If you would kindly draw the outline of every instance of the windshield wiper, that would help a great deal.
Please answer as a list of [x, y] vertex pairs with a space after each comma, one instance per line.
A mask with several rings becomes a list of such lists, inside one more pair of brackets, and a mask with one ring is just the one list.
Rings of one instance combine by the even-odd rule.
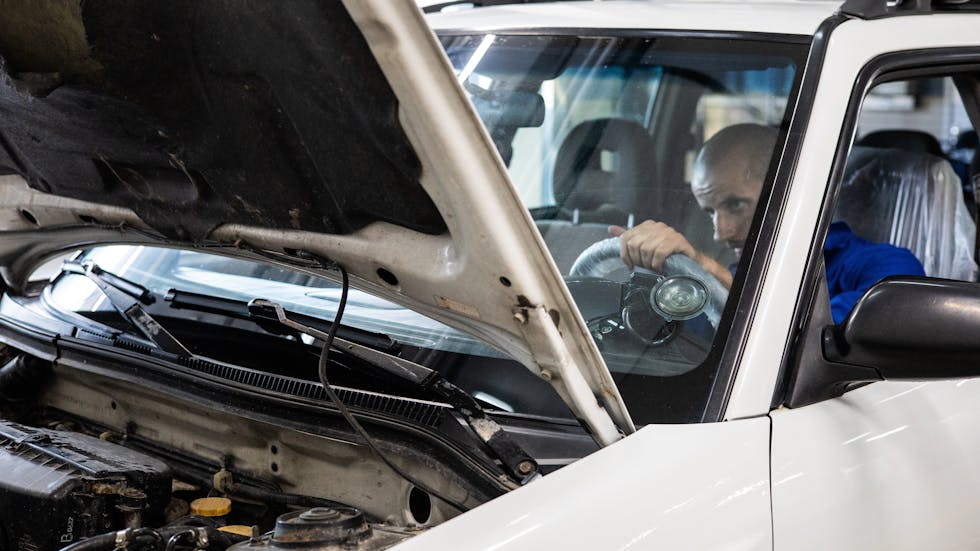
[[143, 309], [142, 305], [150, 305], [156, 300], [148, 289], [136, 283], [104, 270], [92, 262], [81, 263], [74, 261], [64, 261], [60, 272], [86, 276], [94, 283], [108, 300], [111, 306], [125, 319], [138, 329], [141, 334], [165, 352], [184, 357], [191, 357], [194, 355], [170, 333]]
[[[488, 416], [475, 398], [443, 377], [439, 372], [397, 356], [361, 345], [335, 336], [332, 341], [334, 349], [361, 360], [383, 371], [431, 392], [445, 400], [452, 408], [463, 416], [470, 427], [503, 464], [508, 472], [523, 484], [539, 475], [539, 466], [496, 422]], [[249, 314], [262, 319], [275, 319], [283, 325], [324, 341], [328, 340], [328, 334], [290, 319], [282, 305], [265, 299], [254, 299], [248, 303]]]
[[[265, 331], [276, 334], [287, 334], [292, 335], [298, 332], [282, 325], [271, 311], [267, 316], [257, 315], [249, 311], [247, 301], [238, 300], [174, 289], [170, 289], [163, 300], [172, 308], [215, 314], [254, 322]], [[395, 353], [400, 349], [401, 344], [384, 333], [374, 332], [342, 324], [338, 329], [337, 336], [372, 348]], [[298, 320], [304, 325], [316, 328], [325, 333], [330, 330], [332, 323], [310, 316], [300, 314], [290, 313], [293, 319]]]

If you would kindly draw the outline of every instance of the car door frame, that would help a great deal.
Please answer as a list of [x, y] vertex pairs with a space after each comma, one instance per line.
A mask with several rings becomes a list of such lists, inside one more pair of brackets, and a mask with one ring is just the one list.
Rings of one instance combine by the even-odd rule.
[[[943, 39], [937, 38], [946, 21], [962, 17], [957, 23], [980, 21], [976, 16], [950, 15], [895, 19], [890, 21], [855, 22], [848, 36], [832, 46], [827, 58], [834, 60], [824, 76], [853, 84], [840, 117], [836, 143], [814, 145], [820, 149], [811, 161], [802, 158], [794, 184], [810, 183], [810, 197], [821, 195], [819, 203], [800, 224], [813, 224], [794, 231], [798, 235], [813, 232], [805, 253], [801, 284], [790, 319], [788, 344], [782, 352], [769, 414], [772, 421], [772, 489], [774, 549], [876, 548], [913, 549], [925, 546], [954, 548], [980, 536], [980, 528], [972, 529], [963, 514], [980, 483], [972, 458], [980, 445], [958, 437], [980, 426], [980, 381], [882, 382], [851, 389], [841, 397], [821, 396], [813, 404], [786, 410], [790, 384], [798, 384], [802, 370], [820, 370], [820, 358], [807, 362], [821, 351], [813, 349], [813, 332], [820, 329], [807, 319], [826, 308], [826, 279], [823, 272], [823, 244], [843, 177], [844, 165], [853, 144], [860, 108], [869, 90], [880, 81], [927, 76], [950, 76], [960, 70], [980, 71], [980, 38], [971, 38], [971, 44], [950, 44], [962, 36], [962, 27]], [[817, 174], [801, 173], [808, 167], [821, 166], [820, 156], [829, 176], [821, 182]], [[909, 46], [908, 33], [917, 22], [925, 35]], [[854, 42], [859, 32], [870, 45], [862, 49]], [[892, 38], [877, 42], [873, 35], [883, 35], [885, 27]], [[839, 66], [854, 68], [857, 63], [857, 71], [838, 70]], [[838, 82], [823, 91], [842, 88]], [[853, 59], [840, 63], [846, 53]], [[931, 40], [941, 46], [928, 47]]]
[[[844, 126], [854, 97], [863, 97], [869, 84], [888, 66], [876, 68], [875, 60], [888, 54], [897, 56], [928, 55], [919, 61], [965, 53], [968, 48], [979, 49], [977, 37], [964, 38], [970, 25], [980, 24], [980, 14], [942, 14], [938, 15], [897, 17], [868, 21], [853, 19], [829, 21], [824, 30], [827, 48], [821, 59], [823, 67], [808, 70], [807, 81], [819, 73], [819, 82], [808, 81], [815, 89], [806, 122], [791, 129], [791, 140], [796, 132], [801, 132], [798, 158], [787, 168], [792, 170], [784, 197], [773, 197], [784, 202], [780, 209], [769, 207], [780, 219], [763, 221], [774, 234], [765, 266], [756, 271], [759, 298], [752, 313], [744, 318], [750, 329], [742, 347], [724, 416], [727, 421], [764, 415], [779, 404], [776, 390], [785, 388], [788, 371], [786, 365], [802, 334], [802, 323], [813, 296], [814, 259], [822, 259], [823, 237], [829, 224], [828, 201], [835, 198], [827, 188], [834, 175], [831, 170], [840, 164], [840, 144], [847, 151], [853, 138], [853, 125], [850, 131]], [[879, 43], [863, 39], [868, 34], [885, 37]], [[917, 35], [909, 31], [921, 27], [926, 30]]]

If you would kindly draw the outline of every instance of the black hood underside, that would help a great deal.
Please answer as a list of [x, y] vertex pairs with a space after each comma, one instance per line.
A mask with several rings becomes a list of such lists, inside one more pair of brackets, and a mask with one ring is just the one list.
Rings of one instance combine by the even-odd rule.
[[5, 1], [0, 20], [0, 168], [23, 176], [32, 188], [61, 196], [130, 208], [146, 223], [171, 239], [202, 241], [214, 227], [226, 223], [337, 234], [350, 233], [374, 221], [386, 221], [434, 235], [445, 231], [445, 222], [419, 184], [421, 165], [398, 120], [398, 102], [365, 40], [339, 0], [145, 0]]

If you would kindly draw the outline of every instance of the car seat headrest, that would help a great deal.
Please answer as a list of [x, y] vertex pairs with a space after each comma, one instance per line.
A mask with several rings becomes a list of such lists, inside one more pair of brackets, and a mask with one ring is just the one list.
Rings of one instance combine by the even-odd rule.
[[925, 153], [939, 157], [944, 155], [939, 141], [932, 135], [922, 131], [904, 130], [882, 130], [869, 133], [858, 140], [856, 145], [878, 148], [896, 149], [906, 151]]
[[835, 217], [847, 223], [856, 235], [873, 242], [884, 242], [909, 249], [922, 263], [927, 276], [971, 281], [976, 267], [972, 259], [975, 228], [964, 203], [959, 179], [949, 162], [937, 156], [903, 150], [854, 147], [848, 159]]
[[[602, 118], [583, 122], [574, 127], [566, 136], [557, 154], [553, 176], [553, 189], [557, 206], [566, 211], [578, 210], [587, 218], [592, 214], [606, 213], [604, 217], [625, 218], [640, 203], [653, 175], [653, 143], [645, 128], [638, 123], [623, 119]], [[626, 220], [603, 220], [621, 224]]]

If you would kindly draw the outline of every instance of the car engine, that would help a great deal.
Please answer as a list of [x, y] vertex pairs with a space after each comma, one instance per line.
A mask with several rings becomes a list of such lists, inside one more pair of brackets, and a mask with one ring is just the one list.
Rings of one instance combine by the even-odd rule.
[[343, 506], [321, 506], [280, 514], [271, 533], [263, 534], [255, 527], [230, 523], [257, 520], [246, 510], [238, 515], [227, 498], [199, 498], [188, 504], [175, 496], [173, 490], [192, 486], [175, 481], [168, 465], [150, 456], [98, 438], [69, 431], [30, 427], [0, 420], [0, 510], [19, 513], [4, 515], [0, 523], [0, 549], [21, 550], [78, 549], [287, 549], [302, 544], [303, 549], [384, 549], [404, 539], [408, 534], [368, 523], [359, 509]]
[[0, 510], [21, 512], [5, 515], [1, 521], [4, 549], [56, 549], [83, 538], [120, 528], [136, 528], [147, 522], [161, 522], [171, 493], [171, 470], [163, 462], [123, 447], [88, 436], [71, 432], [39, 429], [8, 422], [0, 422]]
[[39, 388], [58, 388], [49, 364], [29, 355], [10, 356], [0, 369], [0, 551], [78, 551], [82, 550], [175, 551], [222, 551], [232, 549], [382, 550], [417, 534], [423, 528], [383, 519], [349, 505], [309, 495], [289, 494], [268, 481], [250, 476], [235, 467], [196, 468], [175, 450], [38, 402], [36, 395]]

